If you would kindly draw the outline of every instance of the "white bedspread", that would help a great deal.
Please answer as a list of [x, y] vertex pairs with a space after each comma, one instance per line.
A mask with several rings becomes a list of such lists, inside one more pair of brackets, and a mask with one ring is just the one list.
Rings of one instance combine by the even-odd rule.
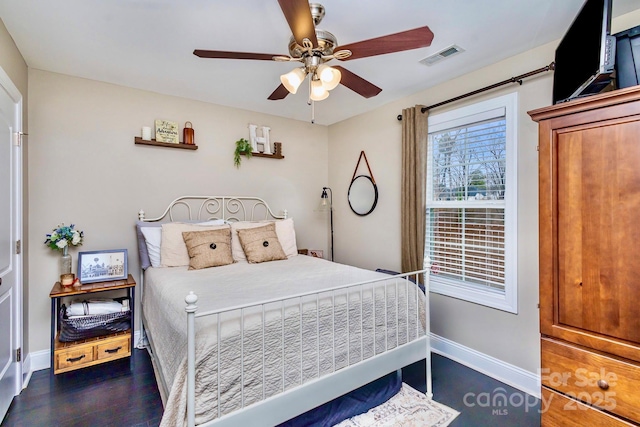
[[[361, 292], [359, 288], [351, 288], [348, 299], [344, 290], [265, 306], [263, 322], [262, 308], [245, 310], [242, 321], [239, 311], [222, 314], [219, 327], [217, 315], [196, 319], [196, 424], [202, 423], [244, 406], [385, 351], [424, 335], [424, 296], [414, 284], [405, 280], [393, 279], [375, 284], [375, 310], [373, 302], [374, 288], [370, 284]], [[156, 357], [169, 393], [161, 426], [182, 426], [186, 424], [186, 315], [184, 298], [190, 290], [198, 296], [198, 312], [258, 302], [276, 298], [389, 276], [384, 274], [330, 262], [307, 256], [297, 256], [286, 260], [255, 264], [241, 262], [226, 266], [190, 271], [185, 267], [146, 269], [142, 303], [145, 323], [153, 342]], [[218, 327], [222, 338], [218, 356]], [[416, 313], [416, 297], [420, 302], [420, 313]], [[386, 297], [383, 283], [388, 283]]]

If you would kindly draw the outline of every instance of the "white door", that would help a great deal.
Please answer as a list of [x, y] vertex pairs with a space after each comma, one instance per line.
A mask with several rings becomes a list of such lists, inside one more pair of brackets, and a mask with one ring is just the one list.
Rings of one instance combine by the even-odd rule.
[[20, 139], [22, 106], [20, 94], [4, 71], [0, 67], [0, 281], [0, 420], [4, 417], [14, 396], [20, 392], [22, 385], [22, 362], [17, 360], [17, 351], [21, 346], [21, 296], [22, 292], [21, 255], [17, 253], [17, 242], [21, 237], [21, 185], [21, 152]]

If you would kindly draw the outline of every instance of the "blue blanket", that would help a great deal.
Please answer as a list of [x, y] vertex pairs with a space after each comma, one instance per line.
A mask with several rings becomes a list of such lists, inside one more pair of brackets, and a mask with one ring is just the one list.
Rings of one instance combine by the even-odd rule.
[[344, 420], [366, 412], [375, 407], [385, 402], [398, 393], [402, 385], [401, 373], [398, 371], [380, 378], [366, 385], [313, 409], [277, 426], [280, 427], [301, 427], [305, 426], [322, 427], [330, 427]]

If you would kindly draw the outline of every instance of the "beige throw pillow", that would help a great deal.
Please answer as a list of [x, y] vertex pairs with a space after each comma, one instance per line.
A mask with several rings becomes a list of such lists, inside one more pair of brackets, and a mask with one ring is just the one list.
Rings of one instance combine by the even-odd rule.
[[283, 250], [288, 258], [298, 255], [293, 217], [288, 219], [271, 221], [267, 220], [263, 221], [244, 221], [231, 223], [232, 233], [232, 254], [235, 261], [245, 261], [246, 257], [237, 234], [239, 230], [244, 229], [261, 227], [267, 224], [274, 223], [277, 236]]
[[231, 235], [230, 228], [225, 229], [201, 231], [191, 231], [182, 233], [189, 257], [189, 270], [200, 269], [227, 265], [233, 263], [231, 251]]
[[182, 233], [190, 231], [200, 231], [224, 229], [228, 229], [229, 225], [214, 226], [180, 223], [175, 222], [173, 223], [167, 223], [162, 225], [162, 236], [160, 252], [161, 267], [189, 266], [189, 257]]
[[247, 259], [248, 263], [258, 263], [270, 261], [288, 259], [283, 250], [276, 233], [274, 223], [270, 223], [260, 227], [245, 229], [241, 229], [237, 231], [239, 239]]

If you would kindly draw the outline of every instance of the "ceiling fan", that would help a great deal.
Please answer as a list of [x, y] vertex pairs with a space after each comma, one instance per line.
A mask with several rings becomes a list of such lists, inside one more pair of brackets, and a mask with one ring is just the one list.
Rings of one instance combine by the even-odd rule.
[[202, 58], [272, 60], [284, 62], [297, 61], [304, 65], [280, 77], [281, 83], [267, 99], [274, 100], [284, 99], [289, 93], [295, 94], [302, 82], [310, 75], [309, 98], [314, 101], [319, 101], [328, 97], [329, 91], [341, 84], [366, 98], [376, 96], [382, 89], [341, 66], [328, 66], [326, 63], [334, 59], [344, 61], [409, 50], [430, 46], [434, 36], [427, 26], [340, 46], [335, 36], [329, 32], [316, 27], [322, 20], [325, 14], [325, 9], [321, 4], [313, 3], [309, 4], [307, 0], [277, 0], [293, 33], [289, 43], [289, 55], [204, 50], [196, 49], [193, 54]]

